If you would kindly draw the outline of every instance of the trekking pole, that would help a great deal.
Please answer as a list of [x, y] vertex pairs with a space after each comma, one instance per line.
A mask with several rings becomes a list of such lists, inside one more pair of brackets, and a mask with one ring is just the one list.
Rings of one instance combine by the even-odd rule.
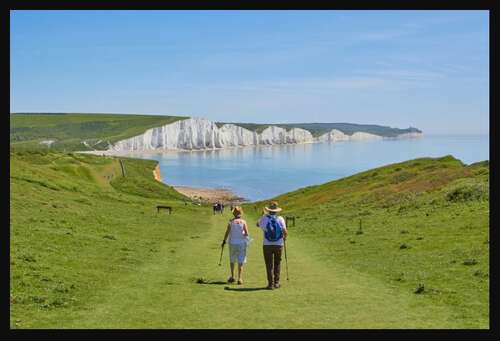
[[287, 278], [286, 276], [287, 281], [289, 280], [288, 273], [288, 266], [287, 259], [286, 244], [286, 239], [284, 239], [284, 246], [285, 260], [286, 268], [286, 272]]
[[218, 265], [221, 266], [221, 262], [223, 253], [224, 246], [225, 244], [226, 243], [222, 244], [221, 249], [221, 253], [219, 263]]

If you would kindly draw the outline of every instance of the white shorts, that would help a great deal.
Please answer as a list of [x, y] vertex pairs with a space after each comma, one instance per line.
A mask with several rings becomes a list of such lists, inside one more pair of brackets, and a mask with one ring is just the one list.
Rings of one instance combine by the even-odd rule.
[[237, 263], [241, 264], [246, 263], [246, 243], [241, 243], [243, 244], [229, 244], [229, 248], [230, 262], [233, 263], [239, 262]]

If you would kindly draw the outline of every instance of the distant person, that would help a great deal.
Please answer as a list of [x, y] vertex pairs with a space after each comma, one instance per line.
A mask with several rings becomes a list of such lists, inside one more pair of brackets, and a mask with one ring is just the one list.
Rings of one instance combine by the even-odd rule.
[[220, 213], [223, 214], [224, 210], [224, 205], [222, 202], [220, 205]]
[[261, 228], [264, 234], [263, 243], [263, 251], [266, 268], [268, 284], [267, 289], [276, 289], [280, 287], [280, 270], [282, 250], [284, 242], [288, 234], [285, 221], [283, 217], [276, 214], [282, 210], [276, 201], [272, 201], [263, 209], [263, 214], [257, 223], [257, 226]]
[[229, 243], [230, 265], [231, 275], [228, 279], [228, 283], [235, 283], [234, 272], [234, 267], [236, 262], [238, 262], [238, 277], [237, 284], [242, 284], [243, 282], [242, 278], [243, 266], [246, 261], [246, 252], [248, 232], [248, 227], [246, 221], [242, 217], [243, 211], [241, 207], [235, 206], [232, 211], [234, 218], [230, 219], [224, 237], [221, 247], [224, 246], [229, 235]]
[[218, 202], [214, 204], [213, 207], [213, 213], [215, 216], [216, 212], [218, 212], [220, 209], [220, 205]]

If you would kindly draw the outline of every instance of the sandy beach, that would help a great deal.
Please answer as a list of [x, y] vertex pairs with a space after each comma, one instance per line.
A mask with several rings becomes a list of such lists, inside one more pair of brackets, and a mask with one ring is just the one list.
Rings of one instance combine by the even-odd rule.
[[153, 174], [156, 181], [162, 182], [160, 168], [158, 163], [153, 171]]
[[[225, 205], [229, 205], [231, 204], [235, 205], [247, 201], [246, 199], [238, 196], [234, 193], [230, 191], [225, 189], [209, 188], [199, 188], [187, 186], [173, 186], [175, 190], [188, 197], [192, 200], [202, 203], [211, 203], [220, 202]], [[162, 179], [159, 165], [158, 163], [153, 171], [153, 175], [156, 181], [162, 182]]]
[[247, 200], [238, 196], [234, 193], [230, 191], [224, 189], [204, 188], [198, 188], [186, 186], [173, 186], [177, 191], [187, 196], [193, 200], [199, 201], [203, 203], [214, 203], [218, 201], [225, 205], [234, 204], [238, 204], [243, 202]]

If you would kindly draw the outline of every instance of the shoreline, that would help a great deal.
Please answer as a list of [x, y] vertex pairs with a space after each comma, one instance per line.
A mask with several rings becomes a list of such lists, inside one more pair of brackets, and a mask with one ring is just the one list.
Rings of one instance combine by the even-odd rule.
[[239, 205], [244, 202], [250, 202], [246, 199], [237, 195], [233, 192], [229, 190], [221, 188], [206, 188], [194, 187], [182, 185], [172, 185], [173, 188], [180, 193], [190, 198], [191, 200], [199, 202], [199, 203], [212, 204], [216, 202], [220, 202], [225, 205]]
[[153, 172], [153, 173], [155, 180], [163, 183], [161, 176], [160, 168], [159, 166], [159, 162], [154, 169]]
[[[238, 196], [233, 192], [226, 189], [218, 188], [204, 188], [181, 185], [172, 185], [173, 188], [180, 193], [186, 196], [192, 200], [199, 203], [212, 204], [216, 202], [220, 202], [226, 205], [238, 205], [244, 202], [248, 202], [250, 200]], [[165, 184], [162, 179], [159, 164], [159, 162], [154, 169], [153, 172], [154, 179], [157, 181]]]

